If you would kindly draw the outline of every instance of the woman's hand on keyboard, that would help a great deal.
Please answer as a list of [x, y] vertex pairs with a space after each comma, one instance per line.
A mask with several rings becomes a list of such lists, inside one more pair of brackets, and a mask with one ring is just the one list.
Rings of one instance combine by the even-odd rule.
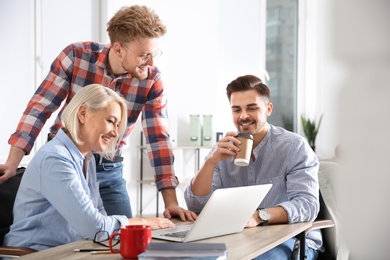
[[175, 227], [175, 224], [170, 220], [166, 218], [130, 218], [129, 221], [129, 225], [147, 225], [151, 227], [153, 229], [157, 229], [170, 228]]

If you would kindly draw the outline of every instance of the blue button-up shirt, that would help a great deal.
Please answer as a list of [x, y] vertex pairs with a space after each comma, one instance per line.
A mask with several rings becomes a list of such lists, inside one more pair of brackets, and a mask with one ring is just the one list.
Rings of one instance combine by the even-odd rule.
[[[93, 239], [96, 232], [104, 230], [110, 233], [127, 224], [128, 220], [126, 216], [108, 216], [103, 207], [96, 178], [96, 168], [93, 156], [84, 157], [64, 131], [60, 130], [54, 139], [42, 146], [30, 163], [24, 174], [17, 194], [13, 210], [14, 220], [9, 233], [5, 236], [4, 245], [26, 247], [41, 250], [71, 242], [83, 239]], [[83, 170], [84, 161], [86, 165], [86, 177], [84, 177]]]

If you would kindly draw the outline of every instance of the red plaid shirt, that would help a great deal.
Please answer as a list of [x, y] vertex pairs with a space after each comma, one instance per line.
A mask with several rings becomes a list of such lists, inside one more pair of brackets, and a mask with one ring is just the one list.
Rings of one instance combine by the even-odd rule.
[[53, 137], [62, 126], [60, 118], [63, 109], [80, 88], [93, 83], [98, 83], [117, 91], [127, 100], [128, 112], [127, 132], [118, 147], [125, 145], [125, 140], [132, 130], [142, 111], [142, 123], [144, 132], [147, 139], [147, 149], [150, 160], [155, 172], [155, 178], [157, 189], [174, 188], [179, 184], [175, 176], [173, 164], [174, 158], [168, 132], [167, 101], [160, 73], [156, 67], [150, 68], [148, 77], [141, 81], [135, 78], [130, 74], [126, 74], [116, 77], [107, 70], [109, 45], [105, 45], [94, 42], [73, 43], [66, 47], [52, 63], [50, 71], [29, 102], [18, 125], [16, 132], [12, 134], [9, 140], [10, 145], [19, 147], [29, 154], [40, 131], [46, 121], [63, 103], [61, 110], [50, 129], [50, 133]]

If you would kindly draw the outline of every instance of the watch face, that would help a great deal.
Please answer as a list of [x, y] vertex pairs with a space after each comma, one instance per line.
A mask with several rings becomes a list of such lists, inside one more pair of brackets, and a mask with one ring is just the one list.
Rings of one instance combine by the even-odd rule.
[[264, 221], [268, 221], [269, 219], [269, 214], [265, 209], [261, 209], [259, 212], [259, 214], [260, 218]]

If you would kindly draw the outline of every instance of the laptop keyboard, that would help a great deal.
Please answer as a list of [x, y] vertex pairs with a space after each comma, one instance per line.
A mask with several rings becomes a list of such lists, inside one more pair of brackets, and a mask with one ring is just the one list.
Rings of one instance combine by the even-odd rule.
[[180, 231], [171, 233], [164, 234], [164, 236], [173, 237], [181, 238], [185, 238], [186, 234], [187, 234], [188, 230], [184, 231]]

